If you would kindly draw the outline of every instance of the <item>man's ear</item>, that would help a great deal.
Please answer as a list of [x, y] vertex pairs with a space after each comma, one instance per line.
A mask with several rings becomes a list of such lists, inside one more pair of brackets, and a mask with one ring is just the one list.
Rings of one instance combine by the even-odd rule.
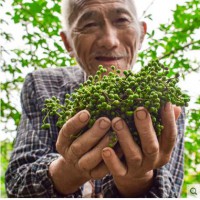
[[61, 31], [60, 34], [62, 40], [64, 44], [65, 48], [68, 52], [70, 56], [70, 57], [74, 57], [74, 53], [70, 43], [65, 32], [63, 31]]
[[139, 49], [141, 49], [144, 38], [147, 32], [147, 26], [146, 22], [142, 21], [143, 22], [140, 22], [141, 31], [141, 35]]

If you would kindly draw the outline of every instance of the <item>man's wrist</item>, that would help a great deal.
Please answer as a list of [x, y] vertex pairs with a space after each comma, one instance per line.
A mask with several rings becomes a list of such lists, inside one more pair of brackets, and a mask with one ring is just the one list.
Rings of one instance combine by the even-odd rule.
[[121, 197], [129, 198], [130, 197], [138, 197], [142, 196], [147, 193], [150, 189], [152, 185], [153, 181], [153, 176], [154, 178], [153, 171], [153, 170], [149, 172], [144, 176], [146, 177], [140, 178], [136, 178], [132, 180], [130, 184], [127, 185], [127, 184], [116, 185], [116, 189], [117, 188], [119, 193]]
[[75, 185], [69, 183], [69, 177], [66, 176], [66, 163], [63, 157], [61, 155], [60, 157], [52, 162], [49, 166], [48, 175], [52, 181], [55, 189], [57, 192], [63, 195], [66, 195], [71, 194], [75, 192], [79, 189], [79, 186], [75, 186]]

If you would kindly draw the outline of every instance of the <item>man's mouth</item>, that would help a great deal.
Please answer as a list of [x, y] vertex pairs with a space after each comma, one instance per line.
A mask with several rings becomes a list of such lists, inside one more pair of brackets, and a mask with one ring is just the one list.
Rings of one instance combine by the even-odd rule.
[[116, 61], [122, 59], [122, 57], [109, 57], [103, 56], [99, 56], [94, 58], [97, 60], [102, 62], [105, 61], [109, 61], [107, 62], [112, 61]]

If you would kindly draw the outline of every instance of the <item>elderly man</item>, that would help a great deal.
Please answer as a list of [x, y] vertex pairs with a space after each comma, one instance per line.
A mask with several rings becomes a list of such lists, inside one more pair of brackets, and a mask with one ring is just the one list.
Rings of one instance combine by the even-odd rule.
[[[6, 189], [9, 197], [109, 197], [179, 197], [183, 178], [183, 141], [184, 113], [180, 113], [180, 108], [174, 107], [168, 102], [161, 112], [164, 129], [161, 136], [157, 139], [151, 120], [151, 116], [145, 108], [141, 107], [136, 110], [134, 116], [135, 123], [141, 140], [141, 149], [134, 141], [126, 124], [119, 116], [111, 120], [105, 117], [99, 118], [91, 128], [75, 140], [71, 141], [71, 135], [76, 134], [86, 126], [90, 118], [90, 113], [84, 109], [66, 122], [60, 131], [56, 126], [56, 118], [50, 118], [51, 125], [50, 130], [41, 130], [43, 116], [41, 112], [45, 99], [55, 95], [63, 102], [66, 93], [71, 93], [81, 83], [86, 80], [87, 76], [95, 74], [100, 64], [109, 70], [111, 65], [117, 65], [122, 71], [133, 67], [136, 59], [137, 53], [140, 48], [146, 32], [146, 23], [138, 21], [135, 6], [133, 0], [63, 0], [62, 6], [65, 30], [60, 35], [69, 54], [77, 59], [79, 66], [63, 68], [38, 70], [26, 76], [21, 98], [23, 111], [14, 149], [6, 175]], [[119, 148], [113, 149], [108, 147], [109, 139], [107, 132], [111, 127], [117, 134]], [[176, 127], [176, 120], [180, 114], [178, 121]], [[124, 159], [120, 159], [122, 155]]]

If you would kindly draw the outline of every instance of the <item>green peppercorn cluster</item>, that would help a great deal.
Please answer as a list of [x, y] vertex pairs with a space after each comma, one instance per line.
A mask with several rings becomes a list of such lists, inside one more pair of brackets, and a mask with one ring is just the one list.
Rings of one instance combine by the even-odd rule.
[[48, 117], [54, 115], [58, 116], [57, 126], [62, 127], [65, 122], [70, 118], [80, 111], [84, 109], [88, 110], [91, 114], [91, 118], [86, 129], [90, 128], [99, 117], [105, 116], [112, 120], [115, 117], [120, 117], [125, 120], [134, 138], [139, 142], [138, 134], [134, 122], [133, 115], [136, 108], [142, 106], [146, 108], [151, 115], [153, 125], [157, 135], [160, 135], [163, 128], [161, 121], [160, 112], [161, 107], [167, 102], [170, 102], [175, 105], [180, 106], [187, 106], [190, 99], [187, 95], [182, 93], [180, 88], [175, 85], [179, 82], [178, 74], [170, 78], [167, 77], [169, 70], [158, 61], [151, 61], [148, 65], [142, 68], [141, 71], [135, 74], [130, 70], [123, 71], [124, 76], [121, 76], [121, 71], [114, 66], [111, 67], [112, 70], [106, 76], [107, 69], [100, 65], [98, 70], [94, 76], [89, 76], [86, 82], [80, 84], [79, 88], [75, 90], [75, 92], [70, 95], [66, 93], [64, 106], [61, 104], [59, 99], [54, 96], [50, 99], [46, 99], [43, 111], [46, 115], [43, 121], [42, 128], [49, 128], [50, 124], [46, 122]]

